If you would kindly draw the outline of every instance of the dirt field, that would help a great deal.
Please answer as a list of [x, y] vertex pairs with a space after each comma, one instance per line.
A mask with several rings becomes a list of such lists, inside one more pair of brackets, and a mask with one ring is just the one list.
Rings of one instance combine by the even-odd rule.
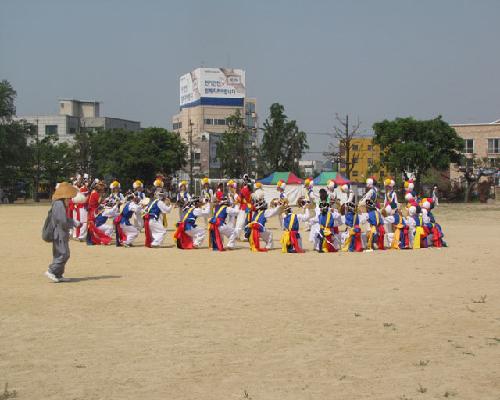
[[[254, 399], [500, 399], [500, 206], [442, 206], [436, 211], [450, 247], [442, 250], [395, 251], [355, 254], [281, 254], [279, 248], [267, 254], [251, 254], [246, 243], [234, 252], [214, 253], [206, 249], [185, 252], [174, 248], [170, 232], [163, 249], [101, 247], [71, 242], [72, 255], [65, 275], [74, 279], [71, 283], [52, 284], [42, 275], [50, 261], [51, 247], [40, 240], [40, 230], [49, 205], [35, 206], [0, 206], [1, 279], [0, 284], [0, 396], [6, 382], [19, 399]], [[275, 243], [278, 247], [279, 231], [275, 229]]]

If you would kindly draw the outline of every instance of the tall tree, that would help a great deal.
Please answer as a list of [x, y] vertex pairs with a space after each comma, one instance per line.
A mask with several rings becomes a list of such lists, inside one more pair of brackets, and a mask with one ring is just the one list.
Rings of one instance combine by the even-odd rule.
[[[47, 135], [37, 143], [35, 142], [32, 143], [33, 153], [39, 152], [41, 180], [47, 182], [51, 194], [57, 183], [68, 179], [68, 178], [75, 170], [76, 165], [74, 152], [71, 145], [65, 142], [59, 142], [59, 139], [57, 135]], [[38, 149], [34, 147], [38, 145]]]
[[0, 122], [10, 121], [13, 115], [14, 116], [16, 111], [15, 106], [15, 99], [17, 94], [10, 83], [6, 80], [2, 80], [0, 83]]
[[32, 153], [28, 145], [30, 137], [34, 135], [34, 127], [24, 121], [12, 121], [12, 118], [15, 114], [15, 104], [16, 92], [8, 81], [2, 80], [0, 83], [0, 186], [12, 188], [20, 181], [25, 181], [31, 174], [30, 170], [32, 166]]
[[236, 109], [236, 113], [227, 118], [227, 130], [221, 136], [220, 141], [217, 145], [217, 157], [220, 161], [222, 174], [225, 176], [240, 178], [243, 174], [252, 172], [254, 155], [251, 132], [245, 126], [240, 111]]
[[271, 104], [269, 117], [264, 123], [264, 132], [262, 142], [260, 149], [260, 160], [262, 172], [267, 173], [274, 171], [291, 171], [297, 174], [300, 172], [299, 166], [299, 162], [305, 150], [309, 148], [306, 135], [303, 131], [300, 131], [295, 120], [288, 120], [284, 112], [284, 106], [278, 103]]
[[361, 124], [359, 118], [355, 124], [349, 125], [349, 115], [346, 115], [345, 119], [341, 118], [337, 113], [335, 117], [336, 123], [333, 129], [331, 136], [333, 138], [333, 142], [329, 144], [329, 151], [322, 153], [335, 164], [340, 164], [340, 167], [344, 166], [345, 170], [345, 176], [349, 179], [352, 171], [357, 161], [357, 154], [353, 149], [353, 139], [358, 136]]
[[90, 134], [90, 163], [94, 175], [102, 177], [118, 177], [122, 180], [124, 185], [130, 185], [132, 181], [138, 178], [148, 181], [153, 179], [155, 174], [160, 171], [168, 174], [178, 170], [186, 164], [187, 147], [176, 134], [161, 128], [147, 128], [139, 132], [130, 132], [120, 129], [99, 131]]
[[404, 173], [411, 172], [415, 174], [417, 182], [417, 190], [421, 182], [421, 178], [431, 167], [440, 170], [449, 168], [450, 163], [459, 162], [461, 157], [460, 152], [463, 148], [464, 142], [450, 126], [440, 116], [430, 120], [417, 120], [411, 117], [405, 118], [398, 118], [392, 121], [386, 120], [373, 124], [375, 134], [374, 143], [379, 144], [383, 153], [382, 164], [392, 171]]

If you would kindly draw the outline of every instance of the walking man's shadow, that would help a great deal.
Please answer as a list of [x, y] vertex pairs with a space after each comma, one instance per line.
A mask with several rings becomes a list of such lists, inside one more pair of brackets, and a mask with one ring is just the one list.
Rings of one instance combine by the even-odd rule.
[[99, 280], [106, 279], [118, 279], [122, 278], [122, 276], [116, 275], [102, 275], [100, 276], [92, 276], [76, 278], [68, 278], [71, 279], [67, 282], [70, 283], [87, 281]]

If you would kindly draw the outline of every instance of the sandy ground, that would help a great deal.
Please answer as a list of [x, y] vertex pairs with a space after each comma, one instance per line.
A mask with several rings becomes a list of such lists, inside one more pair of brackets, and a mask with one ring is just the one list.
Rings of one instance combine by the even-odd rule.
[[[214, 253], [206, 249], [185, 252], [174, 248], [170, 232], [163, 249], [101, 247], [71, 242], [72, 256], [65, 275], [75, 279], [71, 283], [52, 284], [42, 275], [50, 259], [51, 247], [40, 240], [40, 230], [49, 205], [31, 206], [0, 206], [1, 231], [0, 292], [0, 395], [6, 382], [19, 399], [288, 399], [500, 399], [500, 206], [441, 206], [437, 213], [450, 247], [442, 250], [395, 251], [355, 254], [281, 254], [279, 249], [266, 254], [251, 254], [246, 243], [234, 252]], [[275, 243], [277, 247], [280, 233], [275, 229]]]

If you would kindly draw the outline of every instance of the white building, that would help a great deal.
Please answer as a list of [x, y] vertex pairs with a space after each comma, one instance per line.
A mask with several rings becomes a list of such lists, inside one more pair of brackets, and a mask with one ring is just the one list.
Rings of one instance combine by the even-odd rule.
[[19, 120], [24, 120], [38, 127], [38, 134], [40, 138], [50, 134], [57, 134], [60, 141], [69, 141], [73, 140], [75, 134], [84, 131], [90, 131], [98, 129], [124, 129], [130, 131], [140, 131], [140, 122], [118, 118], [104, 117], [100, 117], [100, 103], [95, 101], [83, 101], [71, 99], [61, 99], [59, 102], [59, 115], [19, 116], [14, 119]]

